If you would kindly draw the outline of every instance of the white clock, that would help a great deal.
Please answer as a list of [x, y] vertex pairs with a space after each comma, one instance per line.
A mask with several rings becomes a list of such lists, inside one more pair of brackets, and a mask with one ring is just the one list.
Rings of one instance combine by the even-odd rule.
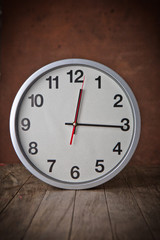
[[70, 189], [81, 189], [90, 188], [101, 184], [109, 180], [119, 173], [124, 168], [131, 158], [137, 146], [140, 134], [140, 114], [137, 102], [132, 91], [125, 81], [116, 73], [109, 68], [97, 62], [81, 59], [67, 59], [52, 63], [42, 68], [29, 77], [19, 90], [16, 96], [12, 106], [10, 118], [10, 132], [13, 145], [16, 152], [19, 158], [24, 165], [30, 172], [43, 181], [56, 187]]

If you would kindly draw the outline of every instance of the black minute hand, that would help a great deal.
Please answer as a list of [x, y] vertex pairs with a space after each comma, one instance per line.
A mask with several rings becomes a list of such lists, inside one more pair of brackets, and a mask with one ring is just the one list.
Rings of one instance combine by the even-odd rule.
[[[82, 123], [76, 123], [76, 126], [84, 126], [99, 127], [106, 127], [117, 128], [121, 128], [124, 126], [120, 125], [110, 125], [106, 124], [108, 125], [104, 124], [96, 124]], [[73, 123], [67, 122], [66, 121], [65, 125], [73, 125]]]

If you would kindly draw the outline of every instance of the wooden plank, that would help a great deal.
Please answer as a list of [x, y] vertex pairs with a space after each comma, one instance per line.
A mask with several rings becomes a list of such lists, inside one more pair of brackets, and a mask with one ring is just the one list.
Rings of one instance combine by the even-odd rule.
[[146, 240], [154, 239], [158, 240], [160, 235], [160, 199], [160, 168], [142, 168], [128, 167], [121, 173], [113, 179], [104, 185], [105, 192], [102, 185], [101, 187], [89, 190], [75, 191], [60, 190], [47, 185], [34, 177], [29, 178], [30, 174], [22, 165], [17, 165], [6, 168], [6, 173], [2, 171], [5, 176], [1, 182], [0, 203], [1, 208], [0, 221], [0, 235], [2, 239], [62, 239], [72, 240], [77, 239], [100, 239], [137, 240], [145, 239]]
[[75, 205], [75, 209], [73, 217], [73, 222], [70, 237], [71, 240], [83, 240], [87, 240], [92, 239], [90, 240], [108, 239], [106, 240], [112, 239], [112, 234], [109, 217], [105, 199], [104, 189], [103, 186], [102, 187], [94, 189], [89, 190], [77, 191]]
[[30, 173], [20, 164], [15, 164], [10, 166], [5, 167], [4, 166], [5, 170], [3, 168], [3, 174], [4, 176], [2, 180], [1, 179], [0, 190], [0, 212], [4, 211], [3, 210], [16, 194], [22, 186], [27, 180], [30, 176]]
[[39, 208], [37, 213], [34, 218], [30, 226], [25, 235], [24, 239], [40, 239], [45, 239], [49, 240], [58, 239], [64, 240], [69, 238], [68, 237], [71, 225], [72, 215], [75, 197], [75, 191], [63, 190], [58, 189], [51, 187], [50, 187], [47, 192]]
[[135, 200], [133, 195], [130, 190], [124, 178], [122, 173], [116, 176], [116, 177], [105, 184], [105, 189], [106, 197], [110, 215], [112, 227], [113, 231], [114, 239], [123, 240], [141, 240], [143, 239], [148, 240], [153, 239], [152, 233], [151, 232], [147, 225], [143, 216]]
[[47, 185], [36, 178], [32, 176], [23, 186], [19, 191], [1, 214], [0, 217], [0, 233], [1, 239], [9, 240], [18, 239], [22, 239], [32, 219], [36, 213], [37, 210], [43, 198], [46, 191]]
[[159, 240], [160, 238], [160, 168], [143, 168], [137, 167], [139, 168], [131, 168], [127, 170], [129, 171], [124, 171], [124, 175], [131, 189], [132, 193], [133, 193], [145, 219], [149, 226], [153, 234], [155, 239]]
[[0, 163], [0, 181], [2, 181], [14, 168], [17, 164], [8, 164]]

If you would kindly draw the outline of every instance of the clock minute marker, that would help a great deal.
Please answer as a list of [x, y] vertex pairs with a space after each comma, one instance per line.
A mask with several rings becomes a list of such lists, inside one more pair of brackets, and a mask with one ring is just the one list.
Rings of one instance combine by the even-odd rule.
[[85, 77], [84, 75], [82, 86], [80, 90], [79, 91], [79, 95], [77, 104], [75, 116], [74, 121], [72, 124], [73, 126], [71, 137], [70, 141], [70, 145], [72, 145], [73, 137], [73, 136], [75, 133], [75, 131], [77, 124], [78, 115], [80, 107], [81, 100], [82, 96], [83, 89]]

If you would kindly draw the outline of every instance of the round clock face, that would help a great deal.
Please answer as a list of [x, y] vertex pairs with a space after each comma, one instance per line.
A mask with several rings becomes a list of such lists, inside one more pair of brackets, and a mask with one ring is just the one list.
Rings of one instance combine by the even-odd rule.
[[69, 59], [52, 63], [42, 68], [32, 75], [23, 85], [19, 91], [14, 101], [11, 112], [10, 123], [10, 129], [12, 141], [16, 152], [23, 164], [36, 176], [42, 180], [50, 184], [61, 188], [76, 189], [88, 188], [96, 186], [110, 179], [123, 169], [132, 156], [136, 148], [138, 142], [140, 131], [140, 116], [138, 106], [135, 98], [131, 90], [126, 83], [120, 76], [110, 69], [98, 63], [92, 61], [80, 59]]

